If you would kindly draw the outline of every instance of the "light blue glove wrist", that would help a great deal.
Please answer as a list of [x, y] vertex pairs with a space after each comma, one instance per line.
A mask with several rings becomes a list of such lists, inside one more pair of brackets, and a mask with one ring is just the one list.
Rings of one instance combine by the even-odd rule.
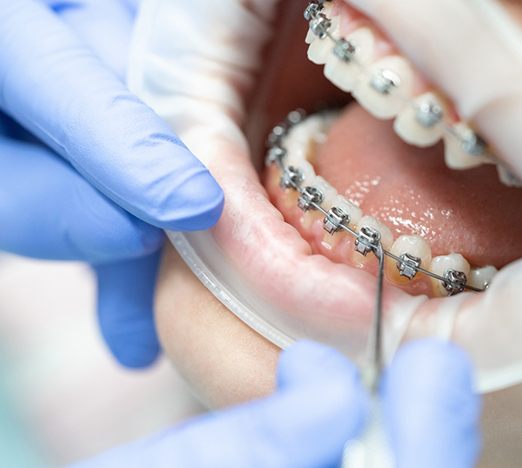
[[[116, 449], [95, 459], [78, 465], [83, 468], [98, 467], [172, 467], [225, 468], [260, 467], [309, 468], [339, 466], [345, 442], [361, 434], [367, 417], [368, 399], [354, 367], [342, 356], [329, 348], [309, 342], [300, 342], [283, 353], [278, 367], [277, 390], [273, 396], [227, 411], [205, 416], [149, 439]], [[471, 366], [463, 352], [446, 343], [433, 340], [415, 343], [401, 350], [388, 372], [384, 389], [385, 414], [398, 468], [472, 468], [478, 455], [480, 401], [473, 393], [471, 382]]]
[[122, 79], [132, 23], [132, 15], [126, 2], [98, 0], [66, 2], [46, 0], [0, 0], [0, 109], [49, 146], [0, 135], [0, 249], [37, 258], [86, 261], [94, 265], [101, 285], [99, 308], [104, 336], [120, 362], [134, 368], [150, 364], [158, 354], [158, 344], [152, 323], [152, 293], [159, 259], [157, 252], [163, 242], [162, 228], [181, 230], [207, 229], [218, 220], [223, 206], [223, 193], [209, 173], [178, 140], [165, 123], [126, 89]]
[[470, 361], [463, 351], [450, 343], [434, 340], [411, 343], [400, 350], [387, 374], [384, 387], [384, 398], [385, 418], [388, 424], [388, 430], [397, 462], [399, 468], [473, 468], [477, 461], [480, 446], [479, 423], [481, 406], [479, 397], [473, 392], [472, 367]]
[[278, 372], [278, 389], [272, 397], [226, 411], [207, 415], [182, 426], [137, 443], [116, 449], [93, 460], [75, 465], [79, 468], [98, 467], [117, 468], [149, 467], [216, 468], [269, 468], [274, 467], [297, 468], [337, 467], [342, 457], [345, 442], [359, 433], [363, 426], [366, 414], [367, 399], [356, 370], [349, 362], [336, 352], [315, 343], [303, 342], [295, 345], [282, 354]]

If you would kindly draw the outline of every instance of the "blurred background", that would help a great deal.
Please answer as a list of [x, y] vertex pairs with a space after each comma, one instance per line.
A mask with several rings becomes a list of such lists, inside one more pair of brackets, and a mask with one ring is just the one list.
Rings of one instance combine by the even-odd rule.
[[55, 466], [87, 457], [114, 446], [144, 436], [201, 412], [202, 408], [173, 368], [163, 359], [150, 370], [137, 372], [123, 369], [115, 363], [101, 340], [96, 321], [94, 279], [88, 267], [81, 264], [34, 261], [0, 253], [0, 468], [24, 468]]

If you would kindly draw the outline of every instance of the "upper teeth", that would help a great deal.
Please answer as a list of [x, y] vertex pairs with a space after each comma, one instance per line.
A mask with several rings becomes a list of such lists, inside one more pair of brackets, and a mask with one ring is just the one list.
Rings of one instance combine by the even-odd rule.
[[[324, 72], [326, 77], [343, 91], [351, 92], [363, 107], [376, 117], [385, 119], [397, 117], [394, 126], [397, 133], [402, 139], [411, 144], [422, 147], [431, 146], [443, 138], [445, 143], [446, 163], [451, 169], [466, 169], [497, 161], [488, 152], [487, 144], [463, 122], [450, 123], [446, 120], [447, 111], [441, 98], [431, 91], [413, 99], [412, 88], [414, 73], [408, 61], [398, 56], [388, 56], [375, 61], [376, 35], [369, 27], [358, 28], [346, 37], [340, 37], [340, 16], [328, 17], [332, 10], [330, 5], [314, 2], [307, 8], [305, 16], [311, 25], [306, 39], [310, 45], [308, 53], [310, 60], [318, 64], [325, 64]], [[522, 182], [505, 168], [499, 166], [499, 179], [504, 185], [518, 187], [522, 186]]]

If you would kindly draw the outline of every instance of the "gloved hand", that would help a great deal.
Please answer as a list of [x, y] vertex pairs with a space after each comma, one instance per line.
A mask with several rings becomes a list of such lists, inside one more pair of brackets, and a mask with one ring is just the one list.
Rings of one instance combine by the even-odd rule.
[[[313, 468], [339, 466], [345, 442], [361, 434], [367, 414], [367, 398], [354, 366], [338, 353], [321, 345], [302, 341], [282, 353], [277, 374], [277, 391], [273, 396], [229, 410], [201, 417], [151, 438], [120, 448], [78, 465], [78, 467], [196, 467], [229, 468], [256, 467]], [[390, 370], [385, 389], [385, 406], [399, 468], [469, 468], [474, 466], [478, 451], [478, 434], [479, 402], [471, 387], [471, 367], [465, 355], [455, 347], [443, 342], [430, 341], [414, 343], [400, 352]]]
[[152, 320], [152, 294], [163, 235], [160, 227], [175, 230], [200, 230], [212, 226], [220, 215], [223, 202], [222, 191], [206, 169], [187, 149], [165, 123], [128, 91], [123, 82], [133, 19], [132, 2], [96, 0], [66, 2], [58, 0], [0, 0], [0, 111], [4, 113], [0, 129], [0, 249], [37, 258], [86, 261], [95, 266], [99, 285], [99, 315], [102, 332], [119, 362], [132, 367], [146, 366], [156, 358], [159, 348]]

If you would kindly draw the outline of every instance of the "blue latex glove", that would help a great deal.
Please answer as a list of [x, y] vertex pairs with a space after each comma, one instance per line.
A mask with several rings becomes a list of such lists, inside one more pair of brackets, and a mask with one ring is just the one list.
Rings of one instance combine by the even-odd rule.
[[86, 0], [82, 1], [0, 0], [0, 111], [17, 123], [5, 120], [0, 131], [0, 250], [38, 258], [85, 261], [95, 266], [99, 281], [99, 310], [102, 332], [119, 362], [131, 367], [145, 366], [156, 358], [159, 347], [152, 320], [152, 296], [160, 249], [164, 240], [161, 228], [176, 230], [197, 230], [210, 228], [221, 215], [224, 194], [211, 176], [158, 117], [126, 89], [123, 78], [133, 18], [132, 1]]
[[[116, 449], [91, 461], [81, 463], [78, 467], [146, 467], [251, 468], [311, 468], [339, 466], [345, 442], [361, 433], [365, 421], [368, 401], [355, 367], [335, 351], [315, 343], [303, 342], [295, 345], [283, 353], [279, 364], [276, 393], [272, 397], [226, 411], [205, 416], [146, 440]], [[386, 391], [386, 404], [390, 406], [391, 427], [395, 432], [394, 442], [399, 468], [472, 468], [478, 449], [478, 401], [471, 389], [471, 368], [464, 354], [452, 346], [439, 342], [422, 342], [402, 350], [390, 371]]]

